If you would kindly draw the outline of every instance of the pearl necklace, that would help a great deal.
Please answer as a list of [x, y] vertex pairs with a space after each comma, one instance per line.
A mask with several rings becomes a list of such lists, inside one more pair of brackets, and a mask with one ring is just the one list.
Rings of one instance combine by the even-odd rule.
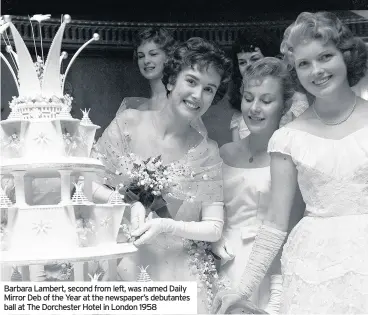
[[315, 100], [312, 105], [312, 109], [314, 113], [319, 120], [326, 125], [338, 125], [344, 122], [351, 116], [355, 109], [357, 102], [357, 98], [355, 95], [355, 99], [350, 111], [349, 111], [347, 115], [341, 119], [337, 121], [327, 121], [321, 118], [317, 112], [316, 113], [315, 106]]

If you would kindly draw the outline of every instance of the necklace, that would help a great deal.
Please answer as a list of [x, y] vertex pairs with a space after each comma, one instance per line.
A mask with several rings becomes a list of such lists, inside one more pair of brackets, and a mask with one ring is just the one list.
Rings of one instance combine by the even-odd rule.
[[341, 119], [336, 121], [327, 121], [321, 118], [315, 109], [315, 101], [313, 102], [312, 107], [314, 113], [319, 120], [326, 125], [338, 125], [344, 122], [351, 116], [355, 109], [357, 102], [357, 98], [355, 95], [355, 99], [353, 104], [347, 115]]
[[264, 151], [262, 150], [261, 150], [257, 152], [254, 154], [252, 154], [250, 146], [250, 139], [248, 135], [248, 146], [250, 154], [250, 156], [248, 160], [249, 163], [253, 163], [254, 159], [257, 155], [260, 155], [258, 154]]

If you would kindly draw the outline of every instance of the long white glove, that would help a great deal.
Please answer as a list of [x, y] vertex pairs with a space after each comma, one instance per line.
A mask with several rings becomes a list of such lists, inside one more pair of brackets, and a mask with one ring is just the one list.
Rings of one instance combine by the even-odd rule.
[[280, 307], [283, 290], [282, 281], [282, 275], [277, 274], [279, 275], [273, 275], [271, 276], [270, 287], [270, 296], [269, 301], [266, 308], [265, 309], [266, 312], [270, 314], [279, 314]]
[[[202, 241], [215, 242], [219, 240], [221, 236], [223, 227], [223, 222], [222, 218], [211, 217], [204, 215], [202, 221], [198, 222], [192, 222], [178, 221], [166, 218], [157, 218], [148, 220], [136, 230], [130, 234], [134, 237], [139, 237], [139, 239], [134, 242], [134, 245], [139, 246], [143, 244], [162, 233], [170, 233], [177, 236], [193, 240], [198, 240]], [[223, 202], [215, 202], [217, 203], [212, 203], [207, 207], [211, 210], [204, 212], [208, 213], [210, 211], [215, 212], [222, 213], [223, 209]], [[203, 209], [201, 214], [204, 214]]]
[[221, 261], [221, 265], [223, 265], [229, 261], [233, 259], [234, 259], [235, 255], [227, 241], [226, 237], [222, 236], [220, 240], [214, 243], [213, 242], [211, 246], [212, 248], [212, 252], [219, 257], [220, 257]]
[[226, 292], [221, 291], [216, 296], [213, 303], [212, 313], [217, 314], [223, 314], [232, 305], [238, 302], [242, 299], [248, 300], [254, 291], [254, 290], [260, 283], [266, 274], [273, 260], [284, 242], [287, 233], [263, 224], [258, 232], [247, 264], [237, 289]]

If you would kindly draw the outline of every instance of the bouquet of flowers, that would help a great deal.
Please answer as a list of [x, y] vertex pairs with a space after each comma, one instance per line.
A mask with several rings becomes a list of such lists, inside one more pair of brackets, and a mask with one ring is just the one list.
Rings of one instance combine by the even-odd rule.
[[168, 189], [170, 184], [172, 181], [169, 170], [169, 167], [164, 165], [162, 161], [161, 155], [156, 157], [151, 157], [145, 160], [136, 159], [134, 160], [132, 169], [127, 174], [131, 180], [127, 185], [123, 186], [124, 190], [123, 194], [124, 196], [124, 201], [130, 203], [137, 201], [141, 202], [146, 209], [146, 215], [153, 211], [161, 217], [170, 217], [165, 201], [162, 196]]

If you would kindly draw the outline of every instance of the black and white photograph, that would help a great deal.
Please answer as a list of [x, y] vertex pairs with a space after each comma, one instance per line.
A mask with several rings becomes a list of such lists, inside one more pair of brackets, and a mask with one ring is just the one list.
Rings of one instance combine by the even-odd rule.
[[368, 0], [254, 1], [226, 0], [220, 1], [198, 0], [78, 1], [2, 0], [0, 23], [1, 44], [0, 201], [0, 309], [2, 314], [95, 314], [368, 314]]

